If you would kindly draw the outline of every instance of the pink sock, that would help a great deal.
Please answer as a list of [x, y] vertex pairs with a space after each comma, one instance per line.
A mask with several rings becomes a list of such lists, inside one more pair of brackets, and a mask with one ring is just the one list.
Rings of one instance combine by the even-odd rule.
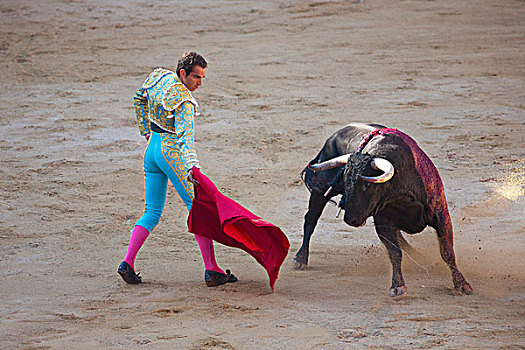
[[134, 269], [134, 262], [137, 254], [139, 250], [144, 243], [149, 234], [149, 232], [143, 226], [136, 225], [133, 230], [131, 236], [126, 256], [125, 256], [124, 260]]
[[218, 265], [215, 259], [213, 241], [209, 238], [201, 236], [195, 234], [194, 236], [199, 246], [206, 270], [210, 270], [222, 273], [225, 273]]

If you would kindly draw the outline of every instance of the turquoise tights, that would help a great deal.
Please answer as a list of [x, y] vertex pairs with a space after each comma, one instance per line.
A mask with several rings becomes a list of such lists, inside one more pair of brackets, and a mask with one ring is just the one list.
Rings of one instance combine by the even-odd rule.
[[[187, 180], [183, 156], [181, 152], [181, 146], [174, 134], [152, 132], [144, 156], [145, 190], [145, 209], [143, 214], [136, 224], [131, 236], [125, 260], [134, 268], [134, 261], [137, 253], [147, 237], [158, 223], [162, 214], [166, 199], [168, 178], [189, 211], [192, 205], [194, 194], [193, 184]], [[205, 269], [225, 273], [217, 264], [215, 260], [213, 241], [206, 237], [195, 235], [198, 244], [204, 261]]]
[[194, 195], [193, 188], [193, 184], [186, 179], [186, 171], [182, 154], [177, 139], [174, 134], [152, 132], [144, 157], [145, 189], [145, 212], [136, 224], [145, 228], [150, 232], [158, 224], [165, 204], [168, 180], [169, 179], [180, 197], [189, 211], [191, 208]]

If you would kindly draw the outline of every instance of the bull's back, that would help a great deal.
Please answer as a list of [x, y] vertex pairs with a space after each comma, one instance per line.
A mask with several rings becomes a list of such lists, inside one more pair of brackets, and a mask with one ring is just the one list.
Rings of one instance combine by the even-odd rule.
[[383, 125], [370, 123], [371, 124], [359, 123], [350, 123], [336, 132], [328, 138], [321, 152], [318, 154], [317, 161], [322, 162], [341, 155], [355, 152], [360, 144], [369, 133], [377, 129], [386, 128]]

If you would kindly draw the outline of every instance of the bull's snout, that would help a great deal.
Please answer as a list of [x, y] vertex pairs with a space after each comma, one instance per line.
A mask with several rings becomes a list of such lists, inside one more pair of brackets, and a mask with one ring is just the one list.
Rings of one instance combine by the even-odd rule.
[[364, 226], [366, 222], [366, 218], [357, 216], [358, 217], [347, 215], [345, 212], [344, 221], [344, 222], [353, 227], [359, 227]]

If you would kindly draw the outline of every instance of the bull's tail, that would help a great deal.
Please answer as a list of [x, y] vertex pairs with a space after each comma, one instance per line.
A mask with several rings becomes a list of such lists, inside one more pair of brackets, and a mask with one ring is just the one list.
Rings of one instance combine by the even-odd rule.
[[308, 170], [308, 166], [302, 170], [300, 174], [301, 178], [301, 179], [304, 183], [306, 187], [309, 191], [311, 194], [312, 190], [310, 186], [309, 186], [307, 181], [306, 180], [306, 173]]
[[314, 190], [315, 186], [313, 182], [314, 175], [313, 171], [309, 168], [310, 165], [318, 162], [320, 156], [319, 152], [316, 157], [308, 163], [306, 167], [301, 171], [300, 175], [302, 180], [309, 191], [310, 193]]
[[409, 251], [415, 251], [413, 247], [407, 242], [402, 233], [398, 230], [397, 233], [397, 237], [399, 245], [402, 250]]
[[[319, 158], [318, 154], [317, 157], [308, 163], [308, 165], [302, 170], [300, 174], [301, 178], [309, 192], [311, 193], [314, 191], [320, 193], [325, 193], [328, 188], [329, 182], [325, 182], [319, 183], [319, 179], [316, 179], [316, 176], [313, 170], [310, 169], [309, 165], [317, 163]], [[332, 204], [338, 205], [334, 200], [330, 199], [329, 202], [334, 203]], [[335, 185], [332, 182], [331, 186]]]
[[319, 185], [315, 183], [315, 175], [313, 170], [309, 167], [311, 164], [315, 164], [319, 162], [319, 157], [320, 159], [321, 152], [319, 152], [314, 159], [310, 161], [307, 165], [301, 172], [301, 178], [310, 193], [313, 191], [323, 191], [318, 189]]

